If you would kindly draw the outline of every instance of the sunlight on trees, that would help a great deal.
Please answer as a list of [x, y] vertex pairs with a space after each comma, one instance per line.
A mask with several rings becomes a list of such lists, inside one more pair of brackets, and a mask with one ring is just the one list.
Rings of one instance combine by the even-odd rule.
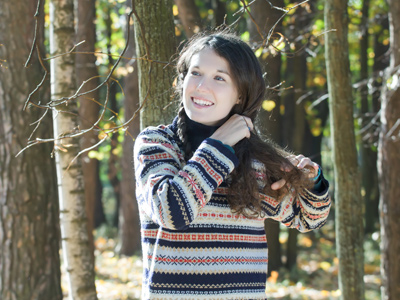
[[[324, 173], [331, 183], [333, 195], [339, 185], [335, 178], [331, 136], [340, 125], [328, 126], [329, 103], [328, 86], [332, 87], [325, 64], [328, 39], [339, 29], [329, 27], [323, 16], [327, 1], [265, 1], [266, 9], [259, 8], [262, 1], [234, 0], [181, 1], [164, 0], [168, 5], [167, 16], [171, 22], [171, 30], [157, 37], [161, 45], [174, 42], [165, 58], [154, 56], [156, 43], [151, 41], [136, 52], [132, 47], [141, 20], [147, 35], [161, 33], [162, 25], [152, 23], [151, 13], [143, 10], [143, 20], [134, 16], [131, 7], [138, 8], [142, 1], [106, 0], [95, 1], [95, 40], [75, 40], [61, 52], [50, 46], [50, 28], [54, 26], [47, 0], [41, 4], [39, 13], [35, 17], [38, 1], [33, 1], [23, 17], [16, 17], [17, 11], [6, 9], [6, 1], [0, 1], [0, 12], [11, 13], [0, 26], [0, 220], [4, 223], [0, 228], [0, 266], [11, 273], [7, 266], [17, 263], [6, 244], [13, 232], [4, 224], [13, 217], [32, 220], [33, 227], [46, 217], [45, 209], [30, 218], [21, 203], [43, 205], [27, 197], [34, 192], [14, 193], [11, 187], [29, 185], [20, 182], [36, 177], [46, 178], [38, 168], [54, 162], [55, 151], [62, 155], [81, 142], [84, 135], [90, 134], [95, 137], [90, 145], [72, 155], [64, 168], [76, 173], [76, 163], [81, 159], [95, 160], [98, 164], [93, 172], [98, 181], [95, 187], [85, 182], [85, 188], [94, 192], [97, 204], [86, 208], [95, 228], [93, 244], [95, 259], [95, 281], [98, 299], [140, 299], [142, 271], [140, 245], [129, 245], [128, 256], [120, 255], [122, 241], [131, 235], [121, 233], [124, 220], [138, 226], [137, 212], [134, 207], [125, 206], [135, 193], [125, 187], [134, 183], [126, 169], [132, 161], [132, 144], [138, 131], [142, 102], [134, 102], [127, 93], [134, 95], [138, 92], [136, 72], [144, 65], [150, 70], [151, 81], [142, 87], [141, 100], [148, 96], [149, 105], [159, 101], [162, 108], [146, 125], [155, 122], [166, 122], [175, 112], [173, 67], [182, 42], [199, 31], [220, 26], [231, 27], [252, 46], [258, 58], [263, 64], [269, 92], [263, 103], [262, 129], [279, 144], [304, 152], [323, 166]], [[378, 189], [377, 153], [378, 149], [398, 149], [400, 121], [398, 105], [380, 107], [392, 95], [396, 95], [400, 84], [397, 68], [399, 60], [386, 51], [398, 40], [392, 37], [400, 31], [390, 32], [389, 23], [400, 19], [400, 12], [394, 8], [395, 1], [373, 0], [342, 1], [348, 6], [348, 54], [350, 75], [346, 82], [334, 88], [338, 90], [349, 84], [354, 120], [346, 127], [355, 129], [355, 156], [363, 175], [360, 187], [348, 178], [350, 184], [365, 203], [365, 215], [359, 215], [367, 230], [357, 243], [348, 242], [364, 254], [364, 269], [365, 299], [373, 300], [381, 298], [380, 287], [390, 281], [390, 264], [386, 264], [387, 276], [382, 280], [380, 267], [390, 256], [390, 240], [396, 237], [385, 236], [385, 244], [381, 240], [380, 226], [388, 226], [389, 212], [398, 208], [391, 198], [395, 191], [392, 176], [380, 171], [381, 183]], [[336, 205], [325, 228], [313, 233], [291, 237], [287, 229], [276, 228], [281, 264], [268, 279], [266, 292], [269, 299], [341, 299], [343, 294], [338, 285], [339, 265], [334, 218], [339, 211]], [[50, 99], [49, 82], [55, 75], [49, 66], [64, 60], [70, 60], [70, 68], [79, 53], [83, 70], [90, 57], [98, 73], [80, 78], [75, 87], [67, 93]], [[53, 129], [48, 120], [52, 114], [70, 117], [66, 127], [52, 137], [48, 133]], [[57, 274], [51, 281], [66, 297], [71, 294], [63, 267], [62, 285]], [[78, 113], [78, 98], [95, 106], [94, 118]], [[9, 300], [10, 278], [0, 274], [0, 298]], [[29, 32], [15, 31], [13, 40], [5, 34], [18, 28], [18, 18], [31, 19]], [[21, 165], [31, 153], [29, 169], [20, 169], [18, 176], [5, 171]], [[399, 173], [398, 165], [385, 160], [382, 152], [381, 161], [392, 174]], [[152, 91], [163, 75], [170, 89]], [[381, 212], [381, 225], [378, 207], [379, 196], [391, 208]], [[17, 92], [19, 107], [11, 107], [9, 95]], [[69, 34], [74, 35], [74, 24], [79, 24], [76, 14], [69, 22]], [[13, 240], [12, 245], [20, 245], [22, 251], [28, 251], [27, 244], [21, 240]], [[47, 216], [51, 222], [50, 227], [59, 228], [58, 219]], [[25, 232], [26, 223], [18, 223], [14, 231]], [[285, 265], [294, 257], [295, 266], [290, 271]], [[29, 60], [26, 70], [14, 67]], [[347, 154], [349, 142], [338, 150]], [[336, 85], [342, 78], [336, 76], [331, 79]], [[384, 131], [389, 140], [378, 139]], [[48, 213], [57, 209], [48, 203]], [[21, 0], [16, 0], [14, 6], [25, 5]], [[133, 239], [138, 244], [138, 229], [134, 229], [136, 235]], [[23, 299], [22, 292], [16, 291], [17, 299]], [[34, 230], [33, 237], [38, 238], [40, 232]], [[54, 233], [46, 233], [57, 240]], [[33, 78], [26, 79], [22, 72]], [[389, 117], [387, 109], [394, 113]], [[386, 248], [385, 257], [380, 254]], [[11, 215], [10, 207], [16, 208]], [[73, 138], [78, 142], [67, 141]]]

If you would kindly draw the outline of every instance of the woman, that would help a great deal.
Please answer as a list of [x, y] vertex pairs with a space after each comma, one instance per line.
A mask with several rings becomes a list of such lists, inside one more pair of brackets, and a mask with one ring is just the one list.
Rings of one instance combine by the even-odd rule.
[[139, 204], [142, 233], [142, 244], [144, 268], [143, 287], [143, 299], [265, 299], [265, 288], [268, 260], [264, 223], [265, 218], [272, 218], [301, 231], [307, 231], [321, 227], [325, 223], [330, 207], [328, 185], [318, 165], [302, 155], [296, 156], [288, 154], [269, 141], [265, 142], [261, 140], [254, 125], [255, 119], [264, 99], [265, 86], [260, 65], [250, 47], [233, 34], [218, 33], [213, 35], [195, 37], [182, 51], [177, 65], [181, 105], [178, 115], [170, 125], [146, 128], [137, 138], [134, 151], [137, 199]]

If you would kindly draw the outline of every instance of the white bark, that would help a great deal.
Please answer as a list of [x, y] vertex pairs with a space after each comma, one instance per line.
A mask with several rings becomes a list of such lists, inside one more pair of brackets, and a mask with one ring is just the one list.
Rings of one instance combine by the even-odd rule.
[[[97, 299], [94, 281], [94, 268], [90, 253], [87, 232], [82, 170], [79, 160], [75, 161], [67, 171], [67, 167], [79, 151], [79, 139], [60, 139], [55, 142], [55, 152], [60, 211], [60, 219], [63, 255], [69, 287], [69, 299], [80, 300]], [[73, 0], [50, 0], [50, 51], [52, 56], [70, 51], [74, 44], [74, 25]], [[65, 55], [51, 60], [51, 97], [52, 101], [73, 95], [75, 88], [74, 55]], [[76, 119], [77, 111], [76, 99], [72, 99], [65, 105], [54, 106], [53, 114], [54, 136], [58, 138], [75, 129], [79, 125]]]

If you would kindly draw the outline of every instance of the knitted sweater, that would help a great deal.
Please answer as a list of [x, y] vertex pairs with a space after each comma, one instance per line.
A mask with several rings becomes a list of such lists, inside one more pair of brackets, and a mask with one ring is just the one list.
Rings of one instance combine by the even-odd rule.
[[[305, 190], [298, 198], [289, 193], [281, 202], [260, 193], [263, 211], [260, 218], [251, 219], [232, 213], [226, 198], [227, 192], [226, 179], [239, 162], [235, 154], [220, 142], [207, 138], [200, 143], [190, 160], [186, 162], [178, 143], [176, 118], [172, 125], [146, 128], [136, 139], [134, 152], [136, 183], [136, 193], [140, 213], [143, 257], [143, 276], [142, 299], [208, 299], [266, 299], [265, 288], [268, 261], [267, 244], [264, 228], [264, 218], [270, 218], [303, 232], [318, 228], [324, 225], [330, 209], [330, 198], [328, 194], [328, 183], [322, 176], [319, 191]], [[261, 164], [254, 163], [254, 168], [261, 185], [263, 174]]]

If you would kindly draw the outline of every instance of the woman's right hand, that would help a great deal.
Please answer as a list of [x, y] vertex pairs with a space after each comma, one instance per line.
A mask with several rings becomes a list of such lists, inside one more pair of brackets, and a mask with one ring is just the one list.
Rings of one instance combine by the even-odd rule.
[[235, 114], [228, 119], [222, 126], [218, 128], [210, 138], [221, 141], [223, 143], [232, 147], [237, 143], [244, 138], [250, 138], [250, 132], [254, 127], [252, 122], [250, 118], [241, 115]]

